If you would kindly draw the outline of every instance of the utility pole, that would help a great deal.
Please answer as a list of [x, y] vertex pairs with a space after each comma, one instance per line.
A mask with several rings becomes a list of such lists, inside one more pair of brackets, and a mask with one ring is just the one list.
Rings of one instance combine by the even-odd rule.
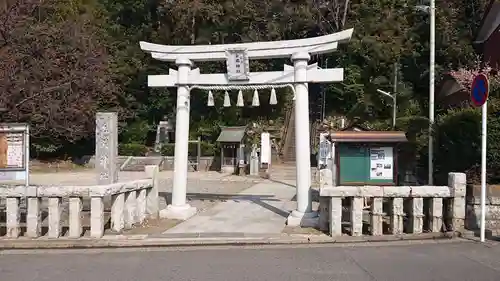
[[394, 76], [393, 95], [393, 121], [392, 123], [393, 127], [393, 131], [395, 129], [396, 123], [397, 108], [396, 99], [397, 92], [398, 74], [398, 64], [396, 63], [394, 63]]
[[[325, 101], [326, 95], [326, 87], [324, 84], [322, 87], [322, 105], [321, 120], [322, 122], [325, 118], [326, 112], [326, 99]], [[328, 68], [328, 56], [325, 60], [325, 69]]]
[[434, 111], [435, 103], [434, 105], [435, 73], [435, 0], [430, 0], [430, 55], [429, 82], [429, 126], [428, 161], [428, 184], [433, 186], [433, 131], [432, 133], [434, 122]]

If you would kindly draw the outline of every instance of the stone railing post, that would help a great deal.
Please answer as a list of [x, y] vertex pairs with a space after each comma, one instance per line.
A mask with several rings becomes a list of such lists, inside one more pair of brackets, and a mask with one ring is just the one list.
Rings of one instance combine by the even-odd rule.
[[7, 237], [12, 238], [18, 238], [20, 235], [21, 228], [20, 227], [20, 210], [19, 205], [20, 201], [20, 197], [7, 197], [6, 200], [6, 214], [7, 220], [6, 218]]
[[341, 236], [342, 234], [342, 199], [339, 197], [332, 197], [330, 198], [329, 207], [330, 216], [329, 227], [329, 231], [331, 236]]
[[332, 170], [328, 169], [321, 169], [320, 172], [320, 188], [328, 186], [333, 186], [333, 174]]
[[363, 197], [359, 197], [358, 196], [354, 197], [351, 197], [351, 229], [351, 235], [354, 236], [360, 236], [362, 235], [363, 223]]
[[81, 197], [70, 197], [69, 200], [69, 237], [72, 238], [77, 238], [81, 237], [83, 231], [82, 224], [81, 215], [83, 203]]
[[432, 232], [440, 232], [442, 228], [443, 208], [443, 198], [433, 197], [435, 198], [431, 198], [430, 209], [430, 227]]
[[41, 214], [40, 210], [41, 200], [38, 196], [36, 187], [28, 187], [27, 197], [26, 200], [27, 205], [26, 224], [26, 236], [32, 238], [38, 238], [41, 234]]
[[397, 198], [393, 198], [392, 203], [392, 207], [390, 219], [390, 223], [392, 232], [392, 234], [397, 235], [399, 235], [403, 233], [403, 219], [404, 215], [403, 202], [403, 198], [395, 197]]
[[466, 202], [465, 198], [466, 194], [466, 175], [463, 173], [448, 173], [448, 185], [450, 189], [451, 193], [452, 201], [451, 213], [452, 217], [452, 225], [454, 231], [460, 231], [464, 229], [466, 209]]
[[99, 185], [115, 183], [118, 179], [117, 159], [118, 149], [118, 122], [117, 113], [113, 112], [98, 112], [96, 115], [96, 150], [95, 165], [97, 172]]
[[136, 190], [132, 190], [125, 193], [125, 219], [124, 217], [125, 228], [132, 228], [135, 222], [136, 223], [137, 221], [136, 215], [137, 213], [136, 209], [137, 207], [137, 192]]
[[123, 193], [117, 193], [119, 194], [112, 195], [111, 217], [111, 228], [113, 231], [120, 232], [124, 229], [124, 221], [125, 199], [125, 194]]
[[[329, 210], [330, 198], [326, 197], [320, 197], [319, 200], [319, 227], [321, 231], [326, 231], [329, 229], [328, 222], [330, 217]], [[319, 173], [320, 177], [320, 189], [332, 185], [331, 183], [332, 179], [332, 174], [331, 170], [327, 169], [321, 169]]]
[[319, 200], [319, 208], [318, 206], [319, 214], [319, 223], [318, 223], [320, 231], [328, 231], [329, 228], [328, 223], [330, 219], [330, 214], [329, 210], [330, 198], [326, 197], [320, 197]]
[[423, 225], [424, 213], [423, 215], [424, 202], [423, 198], [419, 197], [415, 197], [411, 199], [411, 208], [410, 227], [411, 233], [418, 234], [423, 232]]
[[158, 218], [159, 208], [159, 186], [160, 182], [159, 173], [159, 167], [156, 165], [146, 165], [145, 168], [145, 172], [148, 178], [152, 178], [152, 187], [146, 191], [146, 211], [149, 216], [154, 218]]
[[383, 197], [373, 197], [373, 200], [371, 206], [371, 234], [375, 236], [379, 236], [383, 234], [383, 214], [384, 216], [383, 209]]
[[146, 202], [147, 204], [146, 197], [147, 189], [145, 188], [138, 191], [137, 190], [136, 210], [136, 218], [137, 222], [142, 223], [146, 218], [146, 211], [147, 207]]
[[91, 200], [91, 220], [90, 224], [91, 224], [90, 236], [93, 238], [99, 238], [103, 237], [104, 233], [104, 208], [103, 197], [92, 197]]
[[61, 204], [62, 198], [60, 197], [52, 197], [48, 199], [48, 237], [51, 238], [59, 238], [61, 234], [61, 218], [62, 208]]

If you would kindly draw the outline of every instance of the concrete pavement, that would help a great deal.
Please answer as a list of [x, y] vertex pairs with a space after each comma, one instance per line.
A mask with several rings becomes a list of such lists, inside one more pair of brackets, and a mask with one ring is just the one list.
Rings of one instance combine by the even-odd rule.
[[272, 281], [290, 280], [339, 281], [353, 280], [358, 281], [372, 280], [385, 281], [459, 280], [482, 281], [496, 281], [500, 279], [500, 247], [496, 244], [483, 245], [473, 242], [401, 242], [395, 243], [356, 245], [326, 245], [254, 247], [234, 247], [130, 249], [107, 250], [19, 251], [0, 251], [0, 275], [2, 281], [67, 281], [93, 281], [97, 280], [116, 281], [130, 281], [189, 280], [218, 281], [222, 280], [241, 281], [245, 280]]
[[186, 221], [166, 231], [165, 233], [232, 233], [238, 232], [249, 233], [281, 233], [285, 225], [288, 214], [294, 208], [296, 203], [292, 201], [296, 191], [295, 187], [287, 184], [269, 181], [264, 181], [253, 186], [235, 195], [229, 197], [227, 201], [221, 202], [211, 209], [205, 212], [200, 213]]

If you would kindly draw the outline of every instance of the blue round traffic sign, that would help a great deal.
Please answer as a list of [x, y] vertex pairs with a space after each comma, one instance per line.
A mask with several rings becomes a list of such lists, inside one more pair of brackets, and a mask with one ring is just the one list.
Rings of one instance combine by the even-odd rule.
[[473, 80], [471, 90], [471, 100], [473, 105], [477, 107], [481, 106], [487, 101], [489, 93], [489, 83], [488, 79], [486, 75], [481, 73], [476, 76]]

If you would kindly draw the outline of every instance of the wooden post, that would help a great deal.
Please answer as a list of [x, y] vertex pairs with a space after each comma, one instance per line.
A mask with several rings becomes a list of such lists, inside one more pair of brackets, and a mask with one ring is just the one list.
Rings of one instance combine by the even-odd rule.
[[8, 145], [7, 138], [6, 134], [0, 134], [0, 168], [6, 168], [8, 163], [8, 158], [7, 160], [8, 152]]

